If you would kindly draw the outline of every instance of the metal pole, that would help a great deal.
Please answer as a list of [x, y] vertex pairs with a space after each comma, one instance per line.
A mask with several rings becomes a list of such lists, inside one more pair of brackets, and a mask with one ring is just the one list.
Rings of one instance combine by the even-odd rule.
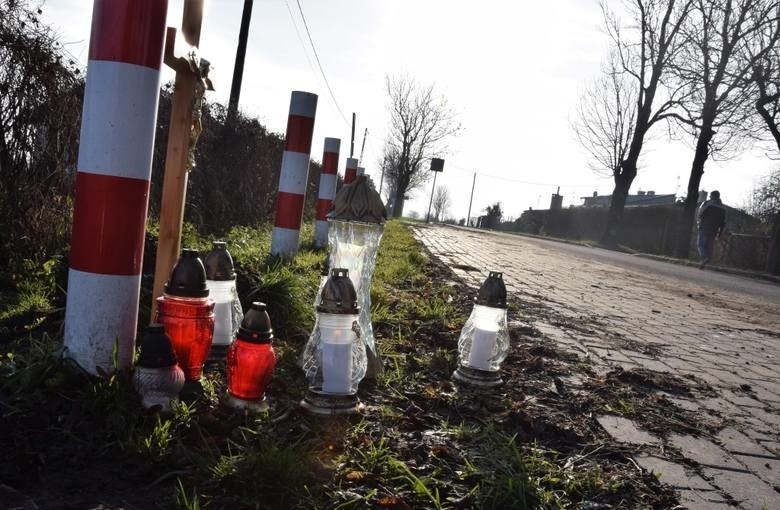
[[430, 213], [434, 194], [436, 181], [437, 173], [439, 172], [434, 172], [434, 178], [429, 206], [428, 211], [426, 218], [426, 223], [429, 223], [430, 217]]
[[470, 200], [468, 212], [467, 217], [466, 226], [470, 226], [470, 216], [472, 207], [473, 199], [475, 184], [476, 176], [476, 172], [474, 172], [472, 187]]
[[356, 119], [356, 115], [353, 111], [352, 118], [351, 137], [350, 154], [350, 158], [354, 158], [354, 149], [355, 133]]
[[244, 0], [244, 4], [241, 21], [238, 45], [235, 62], [228, 108], [228, 119], [234, 118], [237, 112], [242, 81], [247, 44], [248, 34], [253, 5], [253, 0]]
[[272, 233], [271, 255], [290, 258], [296, 255], [299, 247], [300, 229], [307, 188], [312, 139], [318, 98], [316, 94], [299, 91], [292, 91], [285, 142], [285, 148], [282, 159], [276, 203], [275, 221]]
[[81, 120], [81, 132], [75, 180], [75, 192], [64, 330], [64, 354], [91, 375], [129, 368], [132, 364], [137, 324], [149, 187], [151, 172], [167, 11], [167, 1], [142, 0], [135, 2], [96, 2], [92, 17], [89, 57]]
[[325, 138], [324, 145], [324, 149], [318, 191], [318, 199], [316, 205], [314, 244], [316, 248], [322, 248], [328, 246], [328, 231], [329, 227], [327, 219], [327, 215], [329, 211], [336, 192], [337, 174], [341, 139], [335, 138]]
[[366, 127], [365, 129], [361, 148], [360, 156], [358, 159], [358, 164], [362, 163], [362, 159], [363, 157], [366, 139], [368, 133], [368, 129]]
[[380, 180], [379, 192], [380, 198], [382, 192], [384, 175], [385, 171], [383, 166], [381, 173]]

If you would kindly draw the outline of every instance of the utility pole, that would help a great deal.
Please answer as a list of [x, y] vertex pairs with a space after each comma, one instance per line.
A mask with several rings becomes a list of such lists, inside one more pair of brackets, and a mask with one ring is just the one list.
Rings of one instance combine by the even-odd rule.
[[472, 187], [469, 205], [467, 217], [466, 226], [470, 226], [470, 216], [472, 207], [474, 191], [475, 187], [476, 176], [476, 172], [474, 172]]
[[240, 28], [238, 45], [235, 62], [231, 88], [228, 106], [228, 120], [234, 119], [237, 112], [242, 82], [247, 45], [248, 33], [253, 6], [253, 0], [244, 0], [244, 4]]
[[365, 129], [361, 148], [360, 157], [358, 158], [358, 162], [359, 166], [362, 161], [365, 146], [366, 138], [368, 133], [368, 129], [366, 127]]
[[354, 158], [354, 149], [355, 133], [356, 119], [356, 115], [353, 111], [352, 116], [351, 138], [350, 153], [350, 158]]

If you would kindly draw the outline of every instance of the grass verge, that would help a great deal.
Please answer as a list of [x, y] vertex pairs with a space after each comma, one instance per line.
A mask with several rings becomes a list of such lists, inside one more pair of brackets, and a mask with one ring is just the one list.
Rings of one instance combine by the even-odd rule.
[[[225, 235], [238, 266], [240, 293], [245, 300], [267, 301], [278, 338], [275, 345], [280, 361], [268, 391], [272, 406], [269, 414], [245, 415], [219, 405], [225, 384], [220, 372], [207, 375], [205, 396], [191, 405], [181, 404], [172, 416], [145, 415], [124, 372], [100, 379], [87, 379], [58, 358], [58, 337], [34, 333], [13, 343], [0, 358], [0, 449], [8, 453], [0, 464], [0, 499], [22, 506], [31, 502], [41, 507], [102, 505], [106, 507], [175, 508], [576, 508], [586, 502], [609, 504], [614, 508], [660, 507], [675, 500], [652, 476], [634, 472], [625, 453], [597, 445], [604, 440], [587, 408], [562, 411], [567, 399], [550, 392], [551, 379], [569, 370], [588, 374], [582, 360], [563, 355], [531, 334], [521, 307], [512, 307], [513, 347], [506, 364], [506, 387], [484, 394], [453, 386], [449, 376], [457, 363], [455, 347], [460, 329], [469, 312], [474, 291], [453, 280], [448, 270], [427, 258], [406, 227], [397, 222], [387, 223], [372, 288], [374, 328], [386, 371], [375, 381], [363, 381], [360, 395], [367, 408], [365, 415], [322, 420], [304, 415], [297, 405], [306, 386], [296, 362], [313, 322], [312, 305], [325, 255], [305, 248], [294, 261], [284, 263], [267, 257], [269, 229], [235, 229]], [[206, 250], [210, 243], [190, 231], [185, 244]]]

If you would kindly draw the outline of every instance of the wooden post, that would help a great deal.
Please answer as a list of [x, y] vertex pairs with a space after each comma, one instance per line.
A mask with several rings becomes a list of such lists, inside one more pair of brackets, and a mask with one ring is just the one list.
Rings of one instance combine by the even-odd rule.
[[[156, 309], [156, 298], [162, 295], [164, 285], [178, 257], [181, 248], [180, 244], [189, 169], [188, 164], [191, 134], [193, 127], [193, 105], [196, 95], [196, 85], [200, 77], [191, 67], [187, 58], [174, 56], [176, 29], [168, 26], [164, 63], [176, 71], [175, 83], [169, 128], [159, 225], [159, 234], [156, 258], [150, 320], [154, 321]], [[199, 42], [203, 11], [203, 0], [185, 0], [183, 12], [182, 33], [188, 44], [197, 47]]]

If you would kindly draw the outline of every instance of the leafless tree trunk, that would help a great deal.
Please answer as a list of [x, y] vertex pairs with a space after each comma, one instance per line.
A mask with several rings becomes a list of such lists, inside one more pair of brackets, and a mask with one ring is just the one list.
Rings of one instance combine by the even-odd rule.
[[637, 172], [638, 163], [648, 131], [657, 122], [666, 118], [678, 100], [681, 89], [664, 89], [665, 95], [660, 106], [655, 105], [657, 96], [669, 71], [669, 64], [682, 46], [680, 31], [690, 12], [693, 0], [626, 0], [625, 4], [632, 20], [626, 26], [602, 3], [606, 30], [612, 41], [612, 53], [611, 60], [602, 77], [583, 98], [577, 131], [581, 141], [591, 154], [600, 171], [610, 172], [615, 184], [606, 227], [601, 242], [610, 245], [616, 244], [627, 196]]
[[446, 187], [440, 186], [435, 189], [432, 205], [434, 212], [434, 217], [437, 222], [441, 220], [441, 215], [446, 212], [449, 207], [451, 202], [450, 195]]
[[394, 192], [392, 217], [401, 217], [407, 193], [418, 187], [428, 180], [430, 174], [424, 163], [431, 158], [446, 152], [446, 139], [458, 133], [461, 128], [455, 121], [455, 113], [444, 98], [437, 95], [432, 85], [424, 87], [408, 76], [387, 76], [386, 85], [389, 101], [390, 127], [382, 158], [386, 180], [389, 186]]
[[[780, 49], [776, 47], [755, 65], [752, 80], [755, 84], [757, 95], [755, 102], [755, 109], [772, 137], [780, 153], [780, 96]], [[764, 213], [762, 219], [767, 223], [771, 222], [772, 227], [770, 244], [767, 256], [766, 271], [771, 274], [780, 275], [780, 171], [775, 171], [764, 184], [758, 188], [754, 197], [754, 201], [759, 203]], [[771, 213], [772, 219], [768, 218]]]
[[695, 152], [691, 167], [683, 218], [678, 237], [677, 256], [688, 257], [698, 198], [698, 192], [706, 161], [713, 154], [727, 154], [744, 135], [744, 125], [751, 114], [749, 82], [755, 67], [777, 43], [780, 32], [778, 28], [778, 2], [774, 0], [696, 0], [691, 15], [683, 28], [686, 44], [675, 61], [674, 68], [677, 83], [686, 91], [685, 100], [681, 102], [679, 111], [671, 115], [695, 138]]

